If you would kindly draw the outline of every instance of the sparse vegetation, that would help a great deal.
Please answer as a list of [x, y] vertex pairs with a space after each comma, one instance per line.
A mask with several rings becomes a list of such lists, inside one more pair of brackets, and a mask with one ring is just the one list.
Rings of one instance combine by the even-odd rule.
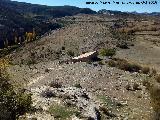
[[125, 42], [119, 42], [121, 43], [117, 43], [116, 47], [118, 47], [124, 49], [128, 49], [129, 48], [127, 43]]
[[116, 62], [114, 60], [110, 60], [108, 63], [109, 66], [112, 67], [116, 67]]
[[73, 57], [75, 55], [73, 51], [69, 50], [68, 49], [67, 54], [68, 56]]
[[6, 68], [10, 65], [10, 61], [7, 59], [0, 59], [0, 75], [2, 75], [5, 71]]
[[142, 83], [144, 87], [145, 85], [146, 89], [149, 89], [150, 87], [150, 77], [148, 78], [143, 80]]
[[110, 61], [108, 65], [112, 67], [116, 67], [122, 70], [128, 71], [131, 72], [140, 72], [140, 71], [142, 68], [140, 65], [132, 63], [129, 63], [127, 60], [114, 58], [114, 59]]
[[142, 67], [142, 70], [141, 70], [143, 74], [149, 74], [150, 70], [150, 68], [148, 67]]
[[49, 113], [53, 115], [54, 115], [55, 119], [58, 120], [64, 120], [68, 119], [73, 115], [78, 115], [79, 113], [75, 108], [71, 108], [70, 106], [70, 108], [65, 106], [59, 105], [52, 105], [49, 109]]
[[98, 97], [109, 110], [112, 109], [118, 108], [119, 107], [123, 107], [120, 105], [123, 105], [119, 103], [114, 100], [113, 101], [110, 97], [106, 96], [98, 96]]
[[153, 82], [152, 80], [152, 83], [149, 89], [150, 94], [151, 98], [151, 102], [154, 112], [154, 118], [155, 120], [159, 120], [160, 116], [160, 93], [159, 95], [160, 91], [160, 83], [159, 83], [155, 81]]
[[10, 84], [10, 81], [8, 77], [4, 78], [0, 73], [0, 109], [1, 107], [0, 114], [0, 119], [3, 120], [17, 120], [15, 119], [19, 117], [17, 116], [24, 114], [26, 112], [31, 110], [32, 106], [31, 107], [32, 102], [31, 98], [31, 94], [28, 94], [23, 92], [19, 92], [14, 90], [14, 86]]
[[128, 84], [125, 86], [126, 90], [130, 91], [128, 90], [132, 90], [132, 89], [130, 84]]
[[[152, 72], [149, 67], [143, 67], [139, 65], [134, 63], [130, 63], [126, 60], [117, 58], [114, 58], [108, 62], [108, 65], [111, 67], [116, 67], [122, 70], [128, 71], [131, 72], [137, 72], [145, 74], [153, 74], [149, 72]], [[152, 71], [155, 72], [155, 71], [156, 70]]]
[[78, 83], [77, 83], [73, 86], [77, 88], [82, 88], [82, 86]]
[[108, 107], [103, 106], [101, 107], [100, 108], [100, 112], [101, 110], [103, 114], [108, 115], [106, 116], [113, 118], [111, 117], [116, 117], [116, 115], [111, 112], [111, 111], [106, 108]]
[[106, 49], [104, 48], [100, 50], [99, 53], [101, 56], [111, 56], [111, 57], [115, 55], [116, 54], [116, 50], [114, 49]]
[[160, 75], [157, 75], [155, 78], [158, 83], [160, 83]]
[[97, 63], [100, 65], [104, 65], [103, 61], [102, 60]]
[[65, 48], [66, 47], [62, 46], [62, 50], [65, 50]]
[[56, 96], [55, 93], [54, 93], [48, 89], [44, 91], [41, 93], [42, 98], [43, 97], [48, 98], [55, 97]]
[[62, 87], [62, 83], [59, 82], [55, 80], [53, 80], [49, 85], [50, 87], [57, 88], [61, 88]]
[[134, 83], [133, 86], [133, 90], [141, 90], [140, 85], [136, 83]]
[[156, 75], [157, 73], [156, 69], [153, 69], [152, 67], [151, 73], [152, 75]]
[[36, 64], [36, 61], [33, 59], [29, 59], [26, 63], [27, 65], [31, 65]]
[[[119, 15], [97, 15], [83, 14], [72, 16], [78, 13], [77, 8], [69, 6], [65, 6], [60, 9], [58, 8], [36, 5], [33, 7], [26, 6], [26, 8], [30, 8], [29, 15], [27, 9], [24, 10], [20, 8], [26, 3], [21, 3], [21, 5], [15, 2], [12, 9], [17, 5], [19, 11], [16, 10], [19, 16], [11, 20], [10, 14], [6, 14], [6, 22], [11, 21], [15, 26], [10, 26], [5, 23], [0, 24], [1, 29], [6, 26], [10, 30], [5, 30], [3, 32], [10, 31], [1, 37], [0, 42], [6, 47], [0, 54], [5, 52], [4, 56], [9, 53], [12, 43], [20, 47], [10, 54], [6, 56], [13, 60], [13, 65], [7, 69], [13, 77], [13, 80], [19, 83], [24, 83], [27, 90], [27, 92], [33, 92], [33, 100], [36, 110], [32, 113], [24, 115], [29, 119], [40, 119], [41, 116], [43, 120], [51, 117], [56, 120], [70, 120], [72, 115], [78, 116], [80, 113], [85, 115], [77, 118], [92, 120], [96, 114], [98, 119], [102, 119], [102, 113], [104, 116], [103, 120], [112, 119], [131, 119], [138, 119], [149, 118], [152, 111], [151, 107], [149, 103], [150, 98], [144, 86], [151, 92], [151, 99], [156, 116], [160, 116], [159, 97], [158, 99], [159, 89], [160, 77], [155, 78], [156, 84], [152, 85], [150, 79], [156, 75], [156, 71], [152, 71], [149, 67], [145, 67], [138, 64], [138, 61], [149, 66], [153, 64], [153, 66], [158, 65], [157, 58], [156, 56], [151, 62], [153, 56], [157, 54], [159, 49], [150, 44], [158, 40], [155, 35], [151, 41], [149, 36], [157, 29], [151, 28], [152, 31], [145, 31], [141, 32], [141, 30], [149, 30], [145, 19], [143, 24], [146, 24], [146, 29], [138, 27], [138, 22], [128, 13], [124, 14], [127, 16]], [[1, 88], [0, 91], [0, 109], [0, 118], [11, 116], [5, 120], [15, 119], [31, 109], [31, 95], [21, 91], [14, 90], [15, 86], [11, 85], [7, 77], [2, 76], [9, 82], [3, 82], [3, 78], [0, 82], [0, 86], [8, 86], [1, 96]], [[71, 57], [81, 54], [99, 50], [99, 55], [96, 54], [85, 56], [81, 59], [88, 62], [81, 62], [71, 59]], [[0, 61], [1, 72], [9, 64], [3, 61], [2, 65]], [[60, 21], [64, 28], [53, 31], [52, 30], [58, 27]], [[10, 9], [3, 9], [3, 3], [0, 7], [3, 11], [10, 11]], [[94, 96], [100, 94], [99, 101]], [[114, 56], [118, 56], [125, 59], [114, 58]], [[36, 8], [35, 13], [32, 14], [33, 8]], [[22, 27], [23, 32], [17, 31]], [[58, 16], [63, 18], [53, 19]], [[108, 30], [111, 26], [113, 27], [111, 31]], [[137, 16], [139, 17], [142, 15], [133, 15], [133, 17]], [[121, 21], [116, 20], [121, 17], [122, 17]], [[83, 8], [82, 13], [87, 11]], [[23, 65], [21, 65], [24, 63], [32, 66]], [[37, 39], [41, 39], [39, 41], [32, 41]], [[142, 80], [148, 77], [149, 79], [142, 81]], [[90, 59], [97, 56], [99, 58]], [[71, 11], [64, 12], [66, 9]], [[6, 2], [10, 0], [2, 0]], [[134, 42], [134, 37], [136, 38], [136, 41]], [[135, 47], [131, 47], [135, 43]], [[148, 50], [152, 51], [148, 54]], [[143, 56], [143, 52], [147, 57]], [[36, 27], [34, 32], [33, 27]], [[158, 41], [156, 46], [159, 46]], [[115, 68], [110, 68], [108, 65]], [[47, 106], [50, 109], [46, 110]], [[2, 16], [2, 22], [3, 22], [3, 14]], [[159, 31], [155, 33], [158, 35]], [[54, 105], [48, 106], [52, 104], [52, 101]], [[75, 107], [80, 110], [79, 112]], [[23, 19], [24, 15], [26, 19]], [[130, 25], [126, 22], [130, 22]], [[19, 25], [17, 19], [20, 23]], [[142, 35], [147, 33], [147, 35]], [[132, 60], [132, 62], [127, 60]], [[22, 62], [22, 64], [17, 64]], [[125, 104], [126, 106], [122, 108]]]

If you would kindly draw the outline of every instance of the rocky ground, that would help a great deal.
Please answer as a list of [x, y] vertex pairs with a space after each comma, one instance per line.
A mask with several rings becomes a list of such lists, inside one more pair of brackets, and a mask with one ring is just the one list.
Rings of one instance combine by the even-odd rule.
[[[146, 120], [150, 118], [152, 112], [152, 108], [150, 106], [150, 100], [149, 95], [142, 83], [142, 82], [148, 78], [147, 76], [142, 74], [125, 72], [116, 68], [111, 68], [106, 65], [100, 65], [96, 62], [91, 64], [86, 63], [64, 64], [60, 65], [55, 62], [43, 63], [32, 66], [34, 68], [28, 69], [31, 71], [26, 72], [26, 66], [20, 67], [15, 65], [11, 70], [10, 68], [10, 72], [16, 75], [12, 78], [21, 78], [18, 80], [24, 81], [20, 79], [25, 77], [26, 81], [29, 81], [26, 86], [26, 89], [32, 93], [33, 97], [34, 105], [39, 107], [46, 111], [49, 106], [58, 102], [62, 103], [71, 102], [70, 104], [82, 109], [89, 109], [89, 111], [83, 113], [89, 114], [88, 117], [96, 116], [96, 113], [92, 112], [93, 108], [96, 108], [98, 111], [103, 113], [100, 108], [105, 106], [108, 112], [113, 112], [114, 116], [110, 115], [109, 113], [105, 116], [104, 120], [108, 118], [109, 119], [146, 119]], [[55, 94], [55, 96], [46, 98], [41, 95], [46, 89]], [[60, 88], [54, 88], [50, 87], [50, 83], [54, 83], [61, 84]], [[85, 94], [88, 99], [79, 97], [81, 94]], [[15, 76], [20, 75], [18, 72], [19, 71], [26, 74], [21, 76]], [[72, 96], [64, 100], [61, 99], [67, 96]], [[138, 84], [138, 88], [134, 88], [135, 84]], [[77, 84], [81, 88], [76, 88]], [[91, 112], [88, 107], [92, 107]], [[78, 96], [75, 98], [73, 98], [73, 95]], [[81, 106], [82, 101], [84, 105]], [[17, 71], [15, 73], [15, 68]], [[127, 87], [130, 86], [130, 88]]]
[[[74, 120], [108, 120], [106, 119], [115, 120], [148, 120], [152, 119], [152, 115], [153, 109], [150, 104], [150, 96], [143, 82], [151, 79], [148, 75], [136, 72], [130, 72], [121, 70], [115, 67], [109, 67], [107, 61], [111, 59], [107, 57], [101, 57], [103, 64], [99, 61], [91, 62], [63, 63], [59, 62], [85, 52], [89, 52], [103, 48], [116, 48], [116, 56], [113, 57], [126, 59], [130, 61], [158, 69], [159, 51], [160, 50], [158, 46], [154, 46], [147, 41], [144, 41], [137, 36], [133, 42], [134, 46], [128, 48], [131, 49], [121, 49], [116, 47], [118, 40], [114, 37], [110, 30], [110, 28], [118, 18], [93, 15], [76, 15], [78, 16], [64, 18], [61, 20], [66, 22], [67, 26], [61, 29], [52, 32], [47, 36], [38, 41], [27, 44], [19, 48], [8, 56], [12, 61], [12, 65], [8, 68], [8, 72], [13, 81], [18, 85], [24, 86], [25, 90], [30, 93], [32, 93], [33, 105], [37, 110], [20, 117], [20, 119], [55, 120], [63, 119]], [[72, 21], [72, 24], [65, 21]]]

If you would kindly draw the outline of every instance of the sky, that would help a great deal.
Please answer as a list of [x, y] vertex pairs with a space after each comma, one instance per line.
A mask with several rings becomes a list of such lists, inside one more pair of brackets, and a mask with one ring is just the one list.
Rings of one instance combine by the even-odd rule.
[[[76, 6], [82, 8], [91, 8], [93, 10], [97, 11], [101, 9], [114, 10], [129, 12], [134, 12], [132, 11], [141, 12], [139, 13], [144, 12], [160, 12], [160, 0], [12, 0], [13, 1], [25, 2], [29, 3], [45, 5], [52, 6], [61, 6], [65, 5]], [[144, 1], [148, 3], [146, 4], [136, 4], [136, 2], [142, 2]], [[96, 2], [99, 4], [86, 4], [86, 2], [92, 2], [96, 3]], [[156, 4], [152, 4], [152, 1], [154, 2], [155, 1], [158, 3]], [[107, 2], [107, 4], [102, 4], [101, 1], [103, 2]], [[113, 2], [119, 2], [119, 4], [115, 3]], [[128, 2], [131, 2], [135, 4], [131, 4]], [[122, 2], [124, 3], [126, 4], [122, 4]], [[109, 1], [110, 3], [110, 4], [108, 3]], [[149, 3], [150, 1], [150, 5]]]

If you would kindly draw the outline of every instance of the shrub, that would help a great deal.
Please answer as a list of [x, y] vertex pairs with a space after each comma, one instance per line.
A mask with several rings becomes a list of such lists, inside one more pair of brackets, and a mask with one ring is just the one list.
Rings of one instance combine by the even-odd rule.
[[108, 63], [109, 66], [112, 67], [116, 67], [116, 62], [114, 60], [110, 60]]
[[160, 83], [160, 75], [157, 75], [155, 78], [158, 83]]
[[103, 61], [99, 61], [98, 64], [100, 65], [104, 65]]
[[10, 65], [10, 61], [6, 59], [0, 59], [0, 75], [4, 73], [6, 68]]
[[74, 109], [72, 108], [67, 107], [60, 105], [52, 105], [49, 109], [49, 113], [53, 115], [54, 115], [55, 118], [59, 120], [66, 120], [66, 119], [71, 117], [71, 116], [75, 114], [76, 116], [78, 112]]
[[152, 75], [156, 75], [157, 73], [156, 69], [153, 69], [152, 67]]
[[47, 98], [55, 97], [56, 96], [53, 92], [48, 89], [44, 91], [42, 91], [41, 96]]
[[111, 57], [115, 55], [116, 54], [116, 50], [114, 49], [106, 49], [104, 48], [100, 50], [99, 53], [101, 56], [111, 56]]
[[52, 81], [49, 85], [50, 87], [57, 88], [61, 88], [62, 86], [62, 84], [57, 81]]
[[[112, 118], [112, 117], [116, 117], [116, 115], [111, 112], [107, 107], [103, 106], [99, 108], [101, 112], [102, 110], [103, 114], [104, 114]], [[91, 118], [91, 120], [92, 120], [92, 119]]]
[[92, 61], [88, 61], [85, 63], [89, 64], [92, 64]]
[[133, 86], [133, 90], [141, 90], [140, 85], [136, 83], [134, 83]]
[[68, 52], [67, 50], [67, 55], [71, 56], [72, 58], [74, 56], [74, 52], [70, 50]]
[[62, 50], [65, 50], [65, 48], [66, 47], [62, 46]]
[[143, 80], [142, 82], [143, 86], [145, 86], [148, 90], [150, 88], [150, 84], [149, 80]]
[[133, 72], [139, 72], [141, 70], [141, 66], [136, 64], [127, 62], [127, 61], [122, 59], [121, 61], [120, 58], [117, 62], [117, 64], [118, 68], [126, 71]]
[[31, 59], [31, 58], [27, 60], [26, 61], [26, 65], [31, 65], [36, 64], [36, 60], [35, 59]]
[[126, 90], [130, 91], [128, 90], [132, 90], [131, 87], [131, 86], [132, 85], [128, 84], [125, 86]]
[[23, 92], [15, 92], [12, 85], [9, 83], [9, 79], [7, 78], [5, 78], [0, 75], [0, 109], [1, 107], [0, 112], [0, 119], [3, 120], [17, 120], [15, 119], [19, 117], [18, 116], [23, 114], [31, 109], [31, 105], [32, 103], [31, 98], [31, 94], [27, 94]]
[[123, 49], [129, 49], [129, 48], [126, 42], [123, 42], [119, 43], [115, 46], [120, 48]]
[[159, 95], [160, 91], [160, 84], [156, 82], [152, 83], [152, 84], [149, 90], [150, 91], [151, 101], [152, 106], [154, 111], [154, 116], [155, 118], [153, 119], [158, 120], [159, 120], [160, 116], [160, 93]]
[[131, 72], [139, 72], [141, 70], [141, 66], [133, 63], [131, 64], [129, 63], [124, 66], [124, 70]]
[[142, 68], [140, 65], [132, 63], [129, 63], [127, 60], [116, 58], [113, 59], [108, 62], [108, 65], [112, 67], [116, 67], [122, 70], [123, 70], [131, 72], [140, 72], [140, 71]]
[[142, 67], [142, 73], [144, 74], [148, 74], [150, 72], [150, 68], [148, 67]]
[[82, 86], [78, 83], [77, 83], [73, 86], [77, 88], [82, 88]]

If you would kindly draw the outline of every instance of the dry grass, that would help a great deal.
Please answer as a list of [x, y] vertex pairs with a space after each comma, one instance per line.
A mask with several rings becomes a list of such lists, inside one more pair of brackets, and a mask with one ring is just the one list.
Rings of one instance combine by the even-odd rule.
[[141, 72], [144, 74], [149, 74], [150, 70], [150, 68], [148, 67], [142, 67]]
[[139, 71], [143, 68], [139, 65], [134, 63], [130, 63], [126, 60], [117, 58], [112, 59], [114, 60], [109, 61], [109, 66], [114, 67], [116, 67], [122, 70], [132, 72], [141, 72]]
[[8, 76], [8, 73], [6, 73], [6, 68], [10, 66], [10, 61], [7, 59], [0, 59], [0, 75], [6, 77]]
[[108, 63], [109, 66], [112, 67], [116, 67], [116, 62], [114, 60], [110, 60]]
[[8, 59], [0, 59], [0, 69], [2, 70], [9, 66], [10, 63]]
[[[144, 67], [138, 64], [132, 62], [128, 62], [128, 61], [124, 59], [114, 58], [108, 62], [108, 65], [111, 67], [116, 67], [122, 70], [132, 72], [137, 72], [145, 74], [155, 74], [156, 72], [153, 68], [151, 71], [149, 67]], [[153, 72], [155, 73], [150, 73]]]
[[159, 84], [160, 82], [160, 75], [157, 75], [155, 78], [155, 79]]
[[157, 83], [155, 80], [151, 85], [149, 90], [151, 98], [151, 102], [154, 112], [154, 116], [155, 118], [153, 119], [158, 120], [159, 120], [160, 116], [160, 83]]

